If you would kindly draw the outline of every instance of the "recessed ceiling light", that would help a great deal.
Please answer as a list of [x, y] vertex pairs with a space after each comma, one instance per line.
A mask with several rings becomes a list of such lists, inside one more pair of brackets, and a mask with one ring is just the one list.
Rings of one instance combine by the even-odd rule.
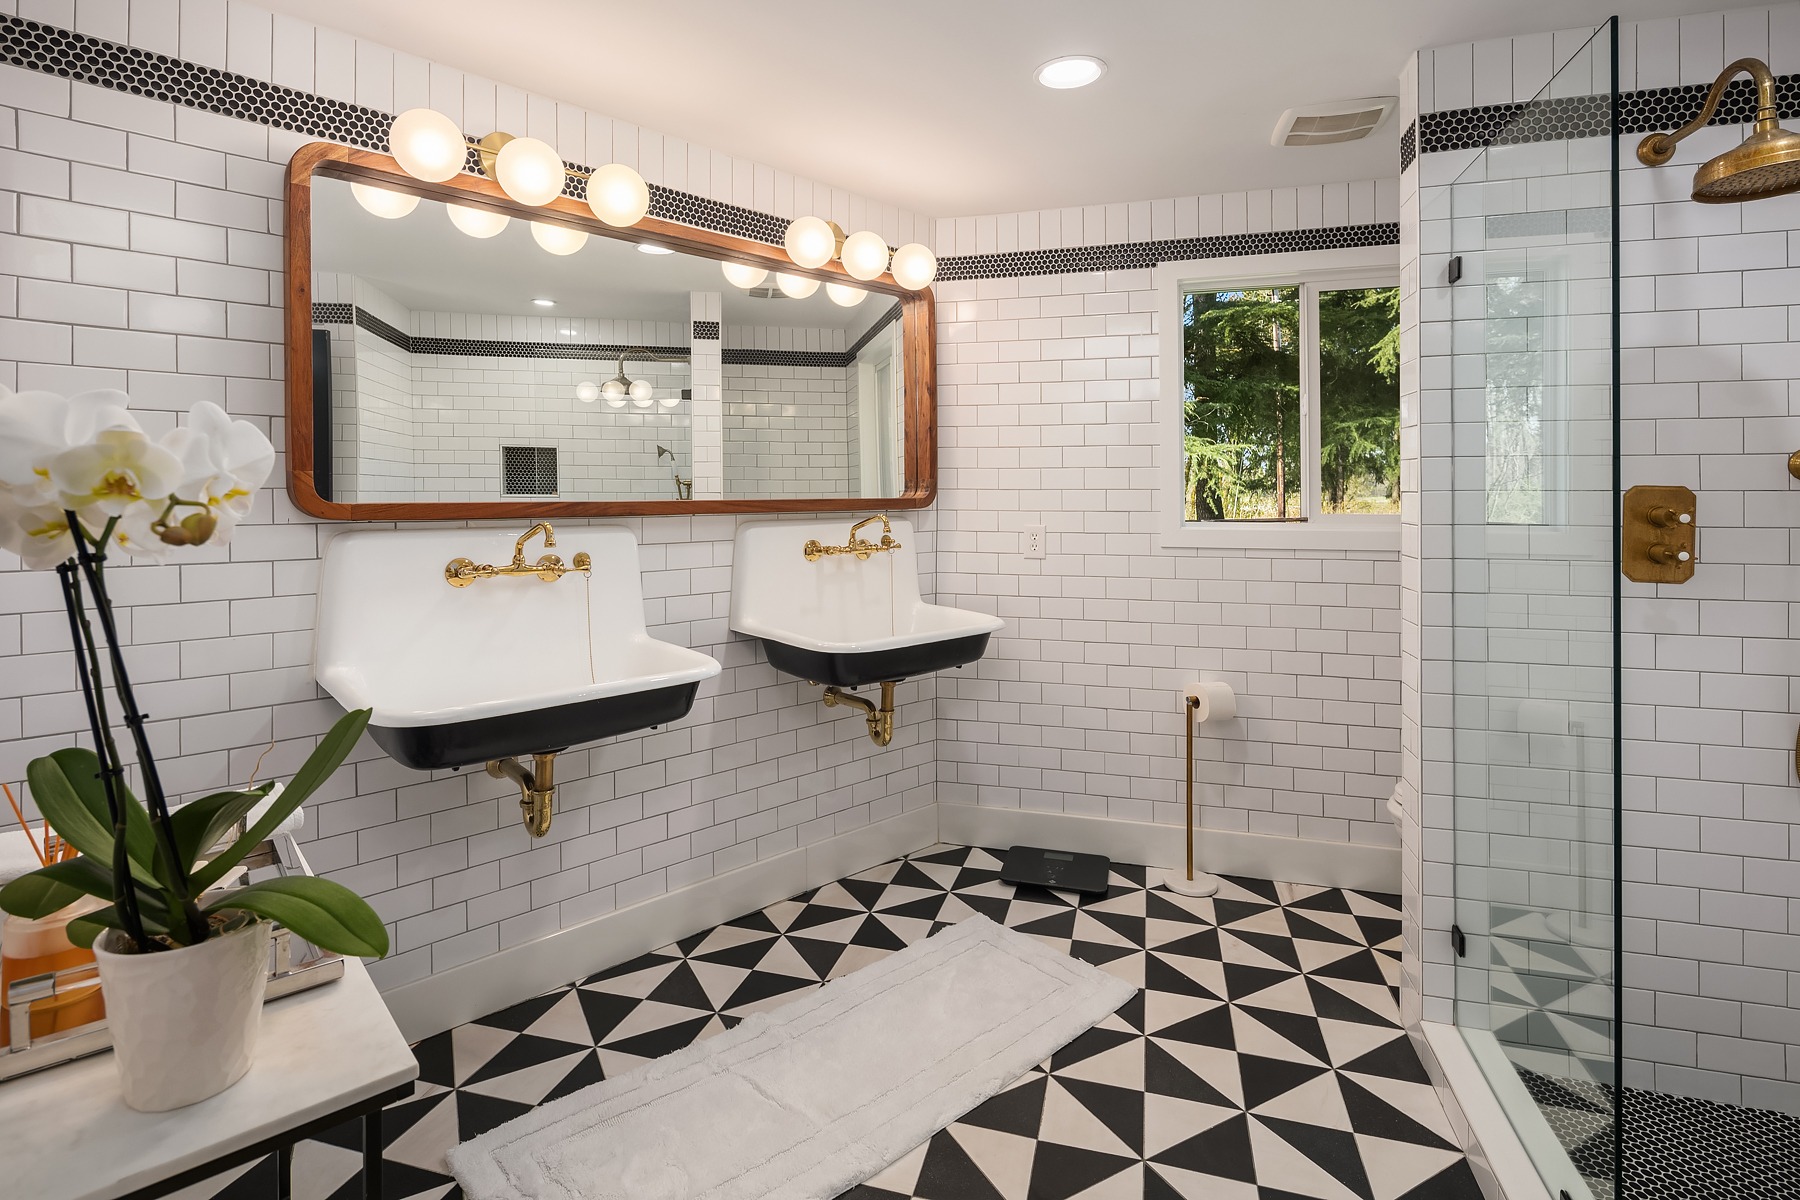
[[537, 306], [550, 307], [556, 303], [553, 299], [545, 298], [533, 298], [532, 303]]
[[1075, 55], [1053, 59], [1038, 68], [1036, 76], [1039, 83], [1052, 89], [1070, 89], [1085, 86], [1098, 80], [1106, 71], [1106, 64], [1098, 58], [1084, 55]]
[[637, 248], [640, 253], [651, 255], [667, 255], [675, 253], [671, 248], [651, 243], [638, 243]]

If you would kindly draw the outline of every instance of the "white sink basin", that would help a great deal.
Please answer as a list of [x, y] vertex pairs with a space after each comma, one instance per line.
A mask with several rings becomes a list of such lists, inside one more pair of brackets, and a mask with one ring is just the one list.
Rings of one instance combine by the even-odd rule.
[[[902, 679], [975, 661], [985, 652], [989, 636], [1005, 626], [1001, 619], [986, 614], [923, 602], [919, 590], [914, 529], [907, 520], [891, 520], [891, 534], [900, 547], [862, 559], [846, 554], [807, 561], [802, 548], [811, 539], [826, 546], [845, 545], [854, 517], [828, 520], [755, 522], [740, 526], [735, 544], [730, 628], [761, 640], [771, 664], [784, 672], [819, 683], [847, 687]], [[858, 536], [878, 543], [883, 529], [876, 523]]]
[[[393, 758], [418, 769], [457, 766], [560, 749], [679, 719], [689, 712], [700, 681], [719, 675], [720, 664], [707, 655], [652, 638], [646, 633], [636, 538], [624, 528], [597, 526], [561, 530], [553, 553], [570, 563], [580, 551], [592, 556], [592, 569], [548, 581], [533, 575], [478, 579], [460, 588], [446, 583], [445, 566], [457, 557], [500, 566], [511, 561], [518, 529], [447, 529], [349, 532], [334, 537], [326, 550], [320, 582], [314, 670], [319, 684], [346, 708], [372, 708], [370, 734]], [[536, 541], [525, 549], [533, 562], [544, 550]]]

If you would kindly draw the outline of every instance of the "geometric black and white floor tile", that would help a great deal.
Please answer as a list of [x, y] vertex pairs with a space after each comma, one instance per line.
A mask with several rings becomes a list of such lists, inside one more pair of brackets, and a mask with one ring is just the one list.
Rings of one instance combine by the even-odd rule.
[[[390, 1197], [460, 1198], [442, 1160], [447, 1148], [553, 1099], [730, 1028], [753, 1011], [780, 1005], [978, 912], [1129, 980], [1143, 989], [1119, 1011], [846, 1197], [851, 1200], [1479, 1200], [1480, 1192], [1398, 1019], [1399, 914], [1394, 896], [1232, 878], [1215, 898], [1192, 900], [1146, 884], [1144, 868], [1116, 865], [1107, 896], [1082, 897], [1001, 883], [996, 856], [979, 848], [935, 847], [813, 890], [424, 1041], [415, 1048], [422, 1071], [413, 1096], [386, 1112], [386, 1180]], [[354, 1129], [297, 1148], [295, 1196], [346, 1200], [356, 1194], [357, 1142]], [[220, 1187], [216, 1182], [186, 1194], [237, 1200], [266, 1196], [271, 1168], [263, 1163]]]

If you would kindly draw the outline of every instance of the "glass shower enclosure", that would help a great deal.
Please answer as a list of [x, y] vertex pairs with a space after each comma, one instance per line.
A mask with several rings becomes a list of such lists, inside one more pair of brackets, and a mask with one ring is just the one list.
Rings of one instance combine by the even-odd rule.
[[1508, 122], [1455, 180], [1423, 198], [1425, 253], [1452, 256], [1449, 317], [1452, 401], [1449, 528], [1452, 574], [1448, 673], [1439, 676], [1454, 706], [1448, 751], [1454, 806], [1455, 1019], [1552, 1194], [1581, 1200], [1616, 1196], [1619, 1140], [1618, 665], [1617, 148], [1615, 102], [1615, 23], [1609, 22], [1567, 55], [1553, 81]]

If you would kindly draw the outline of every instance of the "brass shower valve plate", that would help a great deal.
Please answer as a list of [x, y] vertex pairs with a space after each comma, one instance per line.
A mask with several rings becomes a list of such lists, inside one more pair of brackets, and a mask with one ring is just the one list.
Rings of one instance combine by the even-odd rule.
[[1696, 497], [1687, 487], [1641, 485], [1627, 490], [1623, 498], [1621, 558], [1623, 575], [1635, 582], [1680, 584], [1693, 578], [1696, 556]]

